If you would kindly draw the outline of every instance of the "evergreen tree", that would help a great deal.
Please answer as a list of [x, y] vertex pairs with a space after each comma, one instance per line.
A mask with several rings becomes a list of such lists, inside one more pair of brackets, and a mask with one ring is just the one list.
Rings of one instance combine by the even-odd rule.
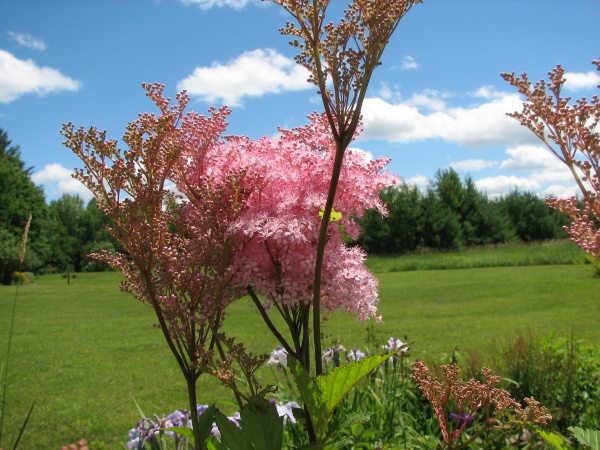
[[47, 210], [43, 190], [35, 185], [30, 178], [32, 167], [25, 168], [25, 164], [22, 160], [19, 146], [12, 146], [6, 132], [0, 129], [0, 229], [2, 233], [2, 246], [5, 251], [0, 254], [4, 261], [0, 263], [0, 281], [4, 284], [9, 284], [12, 277], [12, 273], [18, 268], [8, 262], [11, 252], [5, 249], [11, 246], [10, 242], [15, 242], [20, 246], [22, 236], [29, 214], [33, 215], [29, 231], [27, 250], [30, 258], [26, 257], [24, 269], [33, 270], [43, 264], [49, 252], [49, 248], [45, 228], [47, 217]]

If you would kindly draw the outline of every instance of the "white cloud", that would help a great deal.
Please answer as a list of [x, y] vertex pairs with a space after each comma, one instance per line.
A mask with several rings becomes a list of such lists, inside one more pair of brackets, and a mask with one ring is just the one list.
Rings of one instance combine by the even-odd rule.
[[407, 55], [403, 57], [400, 68], [402, 69], [400, 70], [411, 70], [419, 68], [420, 66], [411, 55]]
[[520, 146], [509, 148], [505, 151], [511, 157], [500, 164], [500, 169], [513, 170], [531, 170], [557, 167], [558, 165], [562, 166], [562, 163], [547, 149], [543, 147], [534, 145], [520, 145]]
[[564, 87], [572, 91], [576, 91], [586, 89], [592, 89], [596, 87], [600, 84], [600, 75], [598, 72], [591, 71], [584, 73], [567, 72], [564, 74], [565, 82]]
[[544, 197], [548, 197], [569, 198], [576, 196], [581, 196], [581, 193], [577, 187], [577, 185], [573, 183], [573, 184], [567, 186], [559, 184], [555, 184], [547, 186], [543, 191]]
[[271, 49], [258, 49], [246, 52], [225, 64], [215, 63], [209, 67], [197, 67], [192, 74], [178, 83], [178, 90], [187, 90], [190, 95], [197, 96], [210, 103], [222, 102], [231, 107], [240, 106], [244, 97], [259, 97], [265, 94], [304, 90], [313, 87], [307, 82], [308, 72], [293, 60], [282, 55]]
[[413, 96], [405, 103], [418, 108], [421, 107], [427, 109], [431, 111], [442, 111], [447, 109], [447, 105], [444, 99], [450, 96], [442, 94], [437, 91], [428, 89], [420, 93], [411, 95]]
[[465, 160], [452, 163], [449, 165], [453, 168], [469, 172], [472, 171], [476, 171], [481, 170], [497, 165], [498, 163], [494, 161], [490, 161], [478, 159], [468, 159], [470, 160]]
[[407, 185], [416, 186], [422, 188], [424, 188], [428, 186], [430, 181], [426, 176], [420, 175], [416, 175], [416, 176], [409, 178], [403, 178], [403, 180]]
[[20, 60], [8, 52], [0, 49], [0, 103], [9, 103], [21, 96], [30, 93], [34, 93], [41, 95], [64, 90], [73, 91], [80, 89], [81, 83], [62, 74], [58, 70], [48, 67], [39, 67], [31, 60]]
[[487, 194], [491, 198], [497, 197], [516, 189], [520, 191], [534, 191], [540, 188], [540, 184], [526, 177], [522, 177], [501, 175], [501, 176], [483, 178], [475, 181], [475, 184], [478, 190]]
[[243, 8], [247, 4], [251, 2], [260, 3], [259, 0], [181, 0], [182, 3], [186, 5], [195, 5], [203, 9], [209, 9], [213, 7], [231, 7], [238, 10]]
[[9, 30], [8, 34], [19, 46], [28, 48], [40, 51], [44, 51], [46, 47], [45, 43], [41, 40], [34, 37], [28, 33], [18, 33], [10, 31]]
[[[530, 131], [521, 126], [516, 120], [506, 116], [507, 113], [522, 110], [522, 101], [518, 94], [497, 93], [488, 101], [478, 105], [463, 107], [449, 107], [440, 99], [441, 95], [433, 91], [427, 91], [403, 102], [391, 103], [379, 98], [367, 98], [362, 109], [364, 128], [362, 139], [380, 139], [395, 142], [410, 142], [429, 139], [440, 139], [466, 146], [478, 148], [490, 146], [508, 145], [519, 143], [535, 142], [535, 138]], [[434, 112], [422, 112], [418, 106], [424, 106]]]
[[80, 182], [72, 177], [73, 171], [66, 168], [59, 164], [56, 163], [47, 165], [41, 170], [32, 174], [31, 179], [37, 185], [43, 185], [46, 195], [51, 198], [58, 198], [64, 194], [77, 194], [86, 202], [90, 200], [93, 196], [91, 192]]
[[521, 191], [535, 192], [542, 196], [547, 196], [551, 194], [562, 196], [568, 192], [570, 197], [574, 191], [574, 184], [572, 174], [566, 166], [548, 150], [542, 146], [528, 145], [522, 145], [508, 148], [504, 151], [509, 157], [498, 165], [499, 169], [505, 174], [480, 179], [475, 182], [478, 189], [486, 193], [492, 198], [507, 194], [511, 191], [517, 189]]

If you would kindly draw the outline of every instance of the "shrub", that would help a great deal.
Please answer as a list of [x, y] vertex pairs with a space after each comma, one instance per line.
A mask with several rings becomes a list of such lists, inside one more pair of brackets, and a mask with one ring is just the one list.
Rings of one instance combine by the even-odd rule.
[[497, 369], [509, 382], [506, 388], [518, 402], [526, 397], [533, 396], [550, 409], [554, 419], [555, 428], [561, 433], [569, 434], [568, 427], [573, 426], [596, 429], [600, 428], [600, 357], [593, 347], [584, 345], [572, 336], [568, 338], [559, 338], [551, 334], [540, 339], [530, 335], [526, 336], [520, 335], [504, 344], [504, 348], [499, 352], [495, 362]]

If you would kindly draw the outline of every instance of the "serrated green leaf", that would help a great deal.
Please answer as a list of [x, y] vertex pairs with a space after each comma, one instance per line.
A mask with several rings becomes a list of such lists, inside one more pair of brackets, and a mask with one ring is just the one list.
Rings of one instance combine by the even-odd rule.
[[325, 435], [326, 427], [330, 416], [325, 403], [319, 386], [314, 378], [311, 378], [304, 368], [293, 358], [288, 358], [288, 367], [297, 385], [299, 391], [309, 411], [315, 433], [319, 439]]
[[577, 427], [569, 427], [568, 429], [572, 432], [577, 441], [592, 448], [594, 450], [600, 450], [600, 430], [584, 429]]
[[[375, 355], [357, 362], [348, 364], [343, 367], [338, 367], [326, 376], [320, 376], [315, 379], [311, 377], [297, 361], [292, 358], [288, 359], [288, 366], [295, 380], [301, 395], [310, 413], [314, 429], [318, 440], [322, 442], [325, 438], [328, 424], [335, 408], [354, 386], [368, 375], [376, 368], [397, 352], [393, 352], [386, 355]], [[330, 437], [336, 435], [336, 430], [332, 430]]]
[[240, 414], [241, 418], [240, 425], [246, 436], [251, 442], [256, 450], [280, 450], [282, 446], [283, 434], [283, 420], [277, 412], [276, 407], [263, 397], [257, 396], [250, 398], [248, 403], [244, 406]]
[[558, 450], [570, 450], [571, 448], [560, 436], [554, 433], [544, 431], [540, 429], [536, 429], [536, 433], [540, 436], [549, 444], [553, 447]]
[[255, 450], [251, 443], [240, 428], [233, 423], [222, 413], [218, 409], [215, 412], [215, 420], [221, 434], [221, 442], [230, 450]]
[[357, 424], [361, 424], [365, 423], [369, 421], [372, 413], [367, 413], [358, 411], [346, 415], [338, 422], [337, 427], [338, 429], [342, 429], [349, 426]]
[[349, 363], [345, 366], [336, 368], [326, 376], [317, 377], [317, 382], [323, 400], [330, 414], [354, 386], [372, 372], [376, 368], [396, 353], [395, 351], [386, 355], [375, 355], [356, 362]]

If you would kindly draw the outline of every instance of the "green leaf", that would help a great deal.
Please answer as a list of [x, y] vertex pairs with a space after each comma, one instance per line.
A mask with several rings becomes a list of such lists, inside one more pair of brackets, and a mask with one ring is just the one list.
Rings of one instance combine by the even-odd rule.
[[249, 402], [245, 405], [240, 413], [241, 418], [240, 425], [246, 436], [251, 442], [256, 450], [280, 450], [282, 446], [283, 434], [283, 418], [279, 417], [276, 407], [263, 397], [257, 396], [250, 398]]
[[565, 442], [563, 438], [556, 434], [551, 432], [547, 432], [537, 428], [536, 433], [540, 436], [549, 444], [554, 448], [558, 450], [569, 450], [573, 448]]
[[321, 376], [316, 379], [323, 399], [330, 414], [353, 387], [384, 362], [397, 352], [393, 352], [386, 355], [375, 355], [356, 362], [349, 363], [345, 366], [336, 368], [326, 376]]
[[337, 428], [341, 430], [342, 429], [352, 425], [361, 424], [365, 423], [369, 421], [372, 413], [366, 412], [368, 413], [358, 411], [351, 413], [347, 414], [343, 417], [340, 420], [337, 424]]
[[221, 442], [230, 450], [255, 450], [253, 446], [241, 429], [232, 422], [222, 413], [218, 409], [215, 412], [215, 419], [221, 435]]
[[[325, 440], [327, 425], [335, 408], [354, 386], [368, 375], [376, 368], [397, 352], [393, 352], [386, 355], [375, 355], [357, 362], [350, 363], [342, 367], [337, 368], [327, 375], [311, 378], [301, 365], [293, 358], [288, 359], [288, 365], [304, 401], [308, 408], [316, 435], [321, 442]], [[337, 430], [332, 430], [329, 436], [334, 436]]]
[[300, 393], [310, 414], [313, 426], [318, 439], [322, 439], [325, 434], [327, 424], [330, 416], [325, 403], [319, 386], [315, 379], [310, 377], [304, 368], [293, 358], [288, 358], [288, 366], [294, 378]]
[[572, 432], [577, 441], [592, 448], [594, 450], [600, 450], [600, 430], [584, 429], [577, 427], [569, 427], [568, 429]]
[[211, 405], [201, 413], [198, 419], [199, 425], [200, 434], [200, 438], [202, 442], [206, 442], [211, 432], [215, 415], [216, 408], [214, 404]]
[[208, 440], [206, 441], [206, 445], [208, 450], [228, 450], [228, 447], [213, 436], [209, 436]]

